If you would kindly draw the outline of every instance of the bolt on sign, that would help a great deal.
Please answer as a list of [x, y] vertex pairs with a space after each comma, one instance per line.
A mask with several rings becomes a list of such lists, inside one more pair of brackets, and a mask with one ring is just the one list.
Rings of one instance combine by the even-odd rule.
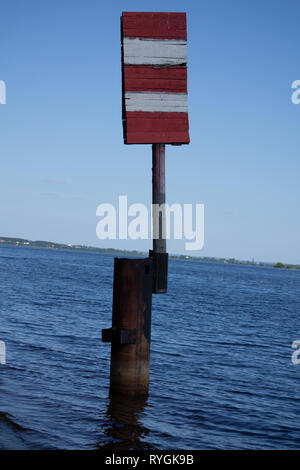
[[187, 95], [187, 40], [186, 13], [179, 13], [123, 12], [121, 19], [122, 67], [122, 97], [123, 131], [125, 144], [189, 144], [189, 134]]

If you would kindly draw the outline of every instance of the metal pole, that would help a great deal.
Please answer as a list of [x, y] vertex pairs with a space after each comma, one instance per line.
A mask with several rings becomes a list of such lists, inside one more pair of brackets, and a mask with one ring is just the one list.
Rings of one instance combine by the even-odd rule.
[[165, 144], [152, 144], [152, 202], [154, 206], [153, 215], [153, 253], [166, 253], [166, 240], [163, 236], [163, 231], [165, 231], [165, 210], [164, 205], [166, 201], [165, 192]]
[[165, 144], [152, 144], [152, 197], [153, 219], [153, 250], [150, 250], [150, 255], [153, 259], [153, 293], [163, 293], [167, 292], [168, 256], [166, 250], [166, 214], [165, 205], [166, 201], [165, 190]]

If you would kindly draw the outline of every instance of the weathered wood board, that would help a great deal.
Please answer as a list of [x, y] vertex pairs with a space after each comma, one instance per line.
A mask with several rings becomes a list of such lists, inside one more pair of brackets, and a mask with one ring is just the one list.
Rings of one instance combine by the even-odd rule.
[[188, 144], [190, 140], [189, 135], [187, 91], [187, 46], [186, 13], [157, 13], [123, 12], [121, 19], [122, 65], [122, 76], [123, 94], [122, 92], [124, 142], [127, 144], [150, 143]]
[[158, 65], [165, 66], [186, 65], [187, 58], [186, 47], [186, 41], [180, 40], [173, 40], [165, 39], [161, 40], [155, 39], [153, 40], [141, 38], [123, 38], [124, 60], [124, 65]]

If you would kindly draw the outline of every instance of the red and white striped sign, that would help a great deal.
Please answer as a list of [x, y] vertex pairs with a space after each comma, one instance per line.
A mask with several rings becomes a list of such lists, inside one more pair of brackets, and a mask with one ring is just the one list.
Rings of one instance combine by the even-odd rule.
[[122, 38], [123, 121], [124, 139], [126, 144], [152, 143], [189, 144], [187, 94], [187, 44], [186, 13], [155, 13], [123, 12], [121, 20]]

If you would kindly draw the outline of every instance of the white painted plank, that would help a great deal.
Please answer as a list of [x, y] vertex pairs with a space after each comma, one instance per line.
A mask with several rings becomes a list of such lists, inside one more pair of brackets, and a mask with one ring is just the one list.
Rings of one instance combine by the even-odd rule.
[[187, 94], [181, 93], [154, 93], [150, 92], [146, 93], [134, 92], [125, 92], [125, 101], [126, 111], [139, 111], [162, 112], [183, 112], [187, 113], [188, 111]]
[[187, 48], [186, 41], [182, 40], [160, 40], [136, 38], [129, 38], [125, 37], [123, 40], [124, 54], [124, 65], [175, 65], [186, 64], [187, 60]]

